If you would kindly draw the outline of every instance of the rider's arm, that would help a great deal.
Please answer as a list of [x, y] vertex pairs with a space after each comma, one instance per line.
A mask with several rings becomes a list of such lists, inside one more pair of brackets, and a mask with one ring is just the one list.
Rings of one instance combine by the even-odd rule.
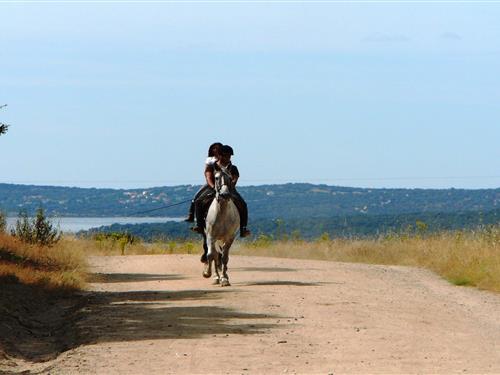
[[231, 172], [233, 187], [236, 187], [236, 185], [240, 175], [239, 174], [238, 168], [234, 165], [232, 165], [231, 168]]
[[206, 166], [205, 169], [205, 174], [206, 182], [211, 188], [215, 188], [215, 182], [213, 170], [213, 167], [209, 166]]

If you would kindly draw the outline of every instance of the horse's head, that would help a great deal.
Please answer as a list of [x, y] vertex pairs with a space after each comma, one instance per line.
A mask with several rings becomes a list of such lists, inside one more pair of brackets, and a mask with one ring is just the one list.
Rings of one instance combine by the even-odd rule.
[[229, 172], [224, 168], [218, 168], [215, 173], [215, 182], [216, 198], [218, 201], [223, 200], [228, 200], [231, 196], [232, 178]]

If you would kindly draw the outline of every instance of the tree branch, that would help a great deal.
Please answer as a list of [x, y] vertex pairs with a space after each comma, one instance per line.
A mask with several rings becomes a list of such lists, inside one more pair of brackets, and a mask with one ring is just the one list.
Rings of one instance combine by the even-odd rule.
[[5, 134], [7, 132], [9, 125], [8, 125], [1, 123], [0, 124], [0, 135]]

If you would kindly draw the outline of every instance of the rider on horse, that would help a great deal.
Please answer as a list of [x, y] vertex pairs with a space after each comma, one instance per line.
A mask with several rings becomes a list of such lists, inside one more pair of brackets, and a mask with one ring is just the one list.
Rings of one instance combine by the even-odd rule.
[[[232, 148], [227, 145], [221, 145], [216, 143], [211, 146], [209, 150], [209, 157], [205, 165], [205, 176], [207, 184], [198, 192], [193, 200], [197, 225], [191, 229], [198, 233], [204, 234], [206, 213], [215, 196], [215, 183], [214, 174], [215, 170], [222, 168], [226, 169], [231, 174], [232, 180], [232, 186], [231, 193], [233, 201], [237, 208], [240, 216], [240, 237], [247, 237], [251, 232], [247, 229], [248, 217], [248, 211], [246, 203], [237, 191], [235, 187], [239, 177], [239, 172], [237, 167], [231, 163], [231, 157], [234, 153]], [[191, 218], [190, 216], [187, 221]]]

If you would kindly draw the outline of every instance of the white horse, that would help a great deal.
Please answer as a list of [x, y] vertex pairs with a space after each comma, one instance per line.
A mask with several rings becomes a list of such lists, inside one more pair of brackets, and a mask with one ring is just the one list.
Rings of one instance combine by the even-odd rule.
[[208, 248], [207, 253], [207, 262], [203, 274], [204, 277], [209, 278], [212, 274], [212, 262], [214, 262], [216, 275], [213, 282], [222, 286], [230, 286], [229, 279], [227, 272], [227, 267], [229, 256], [229, 251], [239, 229], [240, 225], [240, 219], [238, 211], [234, 203], [231, 198], [232, 179], [230, 174], [224, 167], [218, 167], [215, 173], [215, 187], [216, 195], [208, 210], [206, 221], [205, 240]]

